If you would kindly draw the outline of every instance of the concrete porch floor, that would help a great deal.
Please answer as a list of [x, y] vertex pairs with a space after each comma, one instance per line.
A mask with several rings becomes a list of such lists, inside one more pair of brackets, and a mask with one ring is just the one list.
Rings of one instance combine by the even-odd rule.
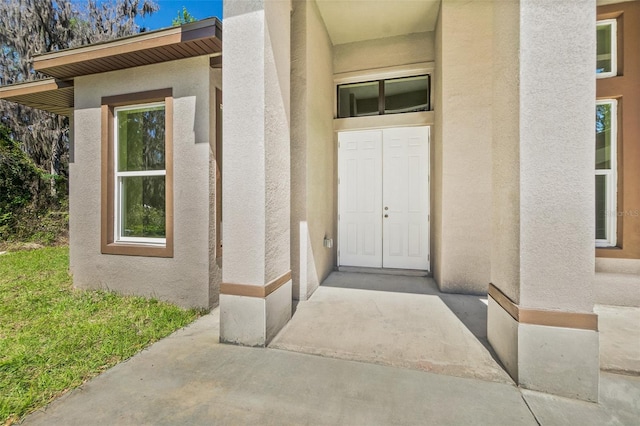
[[333, 272], [307, 301], [299, 303], [291, 320], [271, 343], [271, 348], [431, 372], [503, 383], [514, 383], [496, 359], [488, 343], [486, 330], [487, 304], [486, 296], [459, 295], [441, 293], [433, 279], [428, 277], [389, 275], [367, 273]]
[[426, 425], [595, 425], [636, 425], [640, 414], [640, 377], [600, 373], [600, 403], [594, 404], [520, 389], [514, 385], [431, 373], [271, 349], [241, 347], [219, 343], [219, 308], [212, 313], [109, 370], [24, 419], [24, 425], [203, 425], [218, 424], [241, 425]]

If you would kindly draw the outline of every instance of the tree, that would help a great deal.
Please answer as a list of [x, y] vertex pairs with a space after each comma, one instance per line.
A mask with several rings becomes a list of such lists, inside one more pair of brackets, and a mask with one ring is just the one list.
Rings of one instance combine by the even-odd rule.
[[[41, 222], [37, 215], [48, 208], [50, 201], [47, 189], [46, 176], [20, 148], [18, 144], [10, 138], [8, 129], [0, 124], [0, 195], [0, 241], [10, 240], [14, 237], [29, 238], [36, 230]], [[25, 233], [26, 227], [30, 229]]]
[[[136, 15], [145, 16], [157, 10], [157, 5], [151, 0], [88, 0], [82, 7], [70, 0], [3, 0], [0, 4], [0, 18], [3, 22], [3, 28], [0, 32], [0, 85], [14, 84], [44, 77], [33, 70], [33, 59], [35, 55], [107, 40], [136, 33], [141, 30], [135, 22]], [[0, 100], [0, 123], [8, 127], [14, 140], [20, 141], [21, 147], [39, 167], [51, 173], [51, 192], [55, 193], [55, 179], [66, 172], [69, 136], [68, 119], [57, 115]]]
[[188, 23], [197, 21], [197, 18], [190, 14], [187, 9], [183, 5], [182, 12], [178, 11], [176, 16], [172, 21], [172, 26], [179, 26]]

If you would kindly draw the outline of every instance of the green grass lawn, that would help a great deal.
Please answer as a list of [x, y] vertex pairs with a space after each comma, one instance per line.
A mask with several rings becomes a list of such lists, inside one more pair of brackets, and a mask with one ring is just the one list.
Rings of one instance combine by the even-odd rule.
[[194, 310], [187, 311], [166, 303], [135, 297], [123, 297], [110, 292], [73, 290], [68, 270], [68, 247], [55, 247], [0, 255], [0, 422], [9, 425], [67, 391], [121, 361], [130, 357], [145, 347], [193, 321], [200, 313]]

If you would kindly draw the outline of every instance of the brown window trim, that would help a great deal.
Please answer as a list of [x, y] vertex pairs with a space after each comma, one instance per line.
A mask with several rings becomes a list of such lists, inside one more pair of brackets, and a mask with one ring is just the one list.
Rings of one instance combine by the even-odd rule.
[[[156, 257], [173, 257], [173, 103], [172, 88], [103, 97], [101, 104], [101, 253], [106, 254], [111, 254]], [[166, 216], [166, 245], [159, 246], [131, 243], [118, 243], [114, 241], [114, 157], [114, 111], [115, 107], [151, 102], [160, 102], [165, 101], [165, 158], [166, 180], [165, 188]]]

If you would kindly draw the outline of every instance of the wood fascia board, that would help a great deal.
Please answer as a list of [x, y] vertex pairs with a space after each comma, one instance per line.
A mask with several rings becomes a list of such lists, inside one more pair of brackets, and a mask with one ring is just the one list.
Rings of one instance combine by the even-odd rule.
[[72, 80], [61, 80], [53, 78], [47, 78], [49, 79], [37, 80], [0, 87], [0, 99], [8, 99], [26, 95], [31, 95], [60, 89], [73, 87], [74, 85]]
[[[134, 53], [146, 50], [168, 46], [177, 45], [181, 43], [209, 38], [220, 39], [222, 32], [221, 26], [218, 20], [214, 18], [214, 22], [208, 20], [186, 26], [166, 29], [156, 32], [144, 33], [108, 42], [90, 45], [82, 47], [45, 54], [34, 58], [34, 69], [46, 73], [47, 69], [65, 65], [72, 65], [97, 59], [106, 58], [128, 53]], [[220, 45], [219, 41], [216, 45]]]

